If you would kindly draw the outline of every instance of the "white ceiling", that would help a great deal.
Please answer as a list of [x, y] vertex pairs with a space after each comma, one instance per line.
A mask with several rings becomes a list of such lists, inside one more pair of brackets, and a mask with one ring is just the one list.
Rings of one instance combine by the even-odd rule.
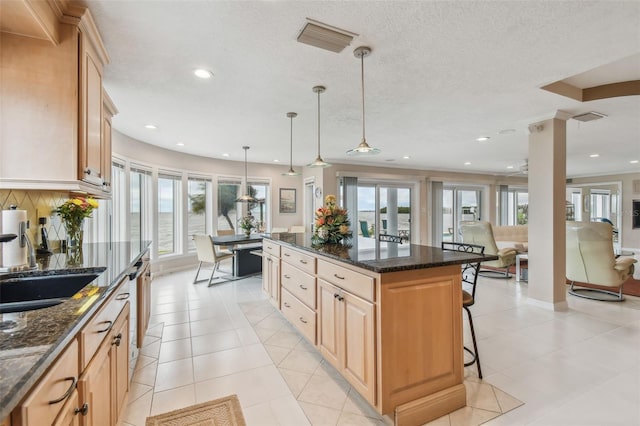
[[[242, 145], [250, 145], [249, 161], [271, 163], [276, 159], [288, 168], [290, 133], [289, 110], [299, 113], [293, 124], [293, 162], [297, 167], [315, 160], [317, 139], [317, 98], [311, 87], [322, 83], [328, 89], [321, 97], [321, 131], [322, 155], [326, 161], [413, 168], [499, 173], [512, 173], [506, 166], [520, 166], [527, 157], [528, 125], [562, 110], [576, 114], [595, 110], [609, 117], [593, 122], [568, 121], [567, 175], [572, 176], [640, 171], [640, 165], [628, 162], [640, 158], [640, 95], [582, 103], [539, 89], [544, 85], [620, 61], [623, 69], [609, 74], [604, 67], [574, 81], [603, 84], [618, 76], [640, 79], [640, 1], [531, 1], [378, 1], [327, 2], [323, 1], [182, 1], [88, 1], [112, 61], [106, 68], [104, 84], [119, 110], [113, 128], [134, 138], [169, 149], [210, 157], [243, 160]], [[341, 53], [329, 52], [295, 41], [307, 17], [360, 35]], [[368, 143], [383, 150], [379, 156], [348, 158], [346, 151], [361, 142], [360, 63], [352, 51], [363, 44], [372, 47], [372, 54], [365, 59], [366, 131]], [[195, 78], [191, 72], [198, 67], [208, 68], [216, 75], [207, 81]], [[146, 123], [157, 124], [157, 131], [144, 129]], [[478, 136], [491, 136], [488, 142], [476, 142]], [[498, 134], [503, 129], [515, 129], [514, 133]]]

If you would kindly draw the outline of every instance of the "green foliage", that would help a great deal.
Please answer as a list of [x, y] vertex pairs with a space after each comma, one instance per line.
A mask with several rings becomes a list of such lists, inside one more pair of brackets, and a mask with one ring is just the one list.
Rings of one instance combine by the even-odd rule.
[[[410, 207], [406, 206], [399, 206], [398, 209], [398, 213], [401, 214], [409, 214], [410, 212]], [[387, 212], [387, 207], [384, 207], [380, 209], [380, 213], [382, 214], [386, 214]]]

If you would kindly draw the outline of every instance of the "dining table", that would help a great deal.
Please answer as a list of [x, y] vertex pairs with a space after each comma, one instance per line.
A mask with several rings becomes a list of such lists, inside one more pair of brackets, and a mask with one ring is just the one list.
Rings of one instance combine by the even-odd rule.
[[263, 235], [258, 233], [253, 233], [249, 235], [243, 234], [238, 234], [218, 236], [212, 236], [212, 240], [214, 245], [219, 247], [226, 246], [230, 251], [234, 253], [233, 262], [233, 277], [244, 277], [262, 272], [262, 263], [261, 252]]

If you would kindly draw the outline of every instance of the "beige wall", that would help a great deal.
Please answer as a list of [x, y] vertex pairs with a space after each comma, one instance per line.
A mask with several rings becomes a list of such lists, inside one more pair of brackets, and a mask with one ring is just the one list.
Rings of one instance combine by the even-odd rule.
[[[244, 177], [244, 162], [215, 159], [187, 154], [165, 149], [136, 140], [114, 130], [113, 137], [113, 156], [122, 157], [142, 165], [150, 165], [171, 170], [186, 171], [212, 176], [214, 180], [219, 176]], [[280, 175], [288, 170], [288, 166], [253, 163], [248, 161], [248, 179], [255, 178], [271, 179], [272, 202], [270, 214], [272, 227], [289, 227], [293, 225], [299, 225], [303, 223], [303, 180], [299, 177], [289, 177]], [[279, 193], [279, 188], [296, 188], [297, 206], [296, 213], [281, 214], [278, 207]], [[251, 150], [248, 150], [248, 158], [251, 159]], [[241, 147], [237, 148], [243, 156]]]

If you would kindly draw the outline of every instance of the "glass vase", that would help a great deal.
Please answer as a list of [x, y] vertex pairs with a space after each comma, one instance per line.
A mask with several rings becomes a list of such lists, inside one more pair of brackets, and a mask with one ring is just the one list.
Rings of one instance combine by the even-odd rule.
[[83, 222], [81, 219], [80, 221], [64, 222], [65, 232], [66, 230], [66, 236], [67, 252], [81, 250], [83, 242]]

